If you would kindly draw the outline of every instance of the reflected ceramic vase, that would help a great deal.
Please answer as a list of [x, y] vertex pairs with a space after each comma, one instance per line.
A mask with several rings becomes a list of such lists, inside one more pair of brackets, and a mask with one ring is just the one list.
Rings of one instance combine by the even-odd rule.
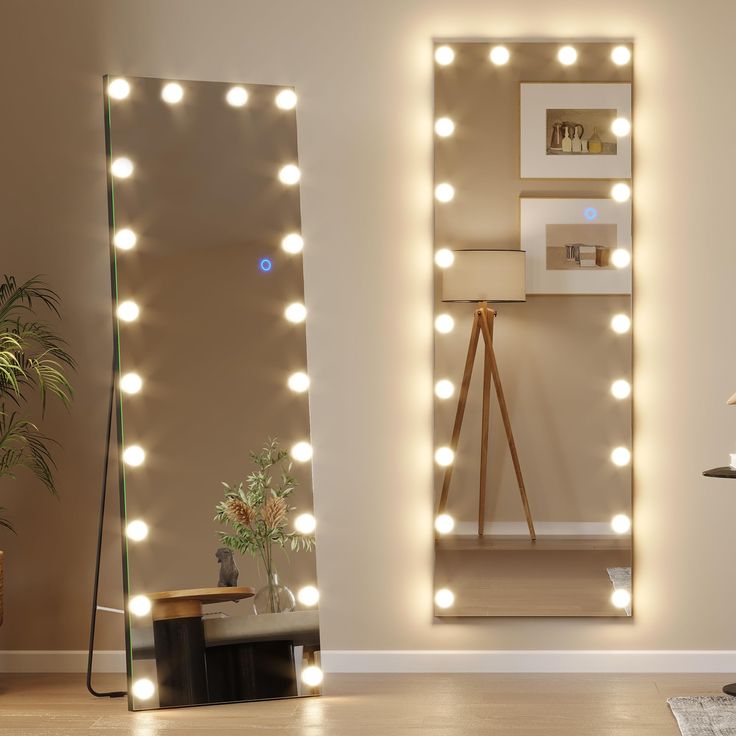
[[291, 590], [279, 582], [278, 574], [274, 572], [268, 575], [268, 580], [267, 584], [258, 590], [253, 599], [254, 614], [280, 613], [289, 612], [294, 611], [295, 605], [295, 598]]

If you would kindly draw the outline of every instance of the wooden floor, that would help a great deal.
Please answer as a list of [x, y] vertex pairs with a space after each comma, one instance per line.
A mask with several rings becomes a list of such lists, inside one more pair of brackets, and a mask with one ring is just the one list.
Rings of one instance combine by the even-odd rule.
[[[151, 712], [129, 713], [123, 700], [94, 699], [86, 693], [82, 675], [0, 675], [0, 735], [5, 736], [186, 736], [253, 734], [276, 736], [509, 736], [675, 736], [679, 733], [666, 701], [669, 696], [715, 694], [730, 677], [722, 675], [508, 675], [427, 674], [423, 675], [333, 675], [326, 677], [324, 697]], [[98, 687], [121, 687], [120, 677], [110, 675], [98, 677]]]

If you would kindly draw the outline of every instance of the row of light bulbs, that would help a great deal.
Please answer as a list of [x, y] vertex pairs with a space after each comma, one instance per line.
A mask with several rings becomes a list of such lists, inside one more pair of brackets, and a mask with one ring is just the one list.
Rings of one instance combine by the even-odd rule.
[[[183, 85], [177, 82], [168, 82], [161, 87], [161, 99], [168, 104], [174, 105], [180, 103], [185, 95], [185, 90]], [[123, 100], [129, 97], [131, 90], [130, 82], [121, 76], [111, 80], [108, 84], [108, 95], [115, 100]], [[242, 107], [246, 105], [249, 98], [248, 90], [244, 86], [234, 85], [228, 90], [225, 96], [226, 103], [233, 107]], [[275, 95], [274, 102], [279, 109], [287, 111], [295, 109], [297, 102], [297, 94], [291, 89], [287, 88], [281, 90]]]
[[[137, 245], [138, 237], [134, 230], [127, 227], [114, 231], [113, 246], [122, 251], [129, 251]], [[119, 382], [120, 391], [131, 396], [138, 393], [143, 389], [143, 380], [137, 372], [129, 372], [122, 375]], [[150, 530], [147, 523], [140, 519], [129, 521], [125, 528], [126, 537], [133, 542], [141, 542], [147, 538]], [[142, 617], [148, 615], [152, 607], [151, 601], [147, 596], [140, 594], [131, 597], [128, 603], [128, 610], [133, 616]], [[140, 314], [140, 308], [134, 300], [126, 300], [118, 304], [116, 314], [122, 322], [129, 323], [137, 320]], [[148, 700], [155, 694], [155, 685], [149, 678], [139, 678], [132, 684], [132, 693], [138, 700]], [[300, 233], [292, 232], [282, 237], [281, 246], [287, 254], [294, 255], [303, 252], [304, 242]], [[288, 376], [287, 387], [295, 393], [305, 393], [310, 387], [310, 378], [304, 371], [298, 371]], [[145, 460], [145, 450], [138, 445], [129, 445], [123, 451], [123, 462], [130, 467], [139, 467]], [[302, 302], [294, 302], [284, 309], [284, 319], [295, 324], [304, 323], [308, 312]], [[294, 528], [297, 533], [307, 535], [314, 533], [316, 526], [315, 517], [310, 513], [302, 513], [294, 519]], [[315, 607], [319, 601], [319, 590], [314, 586], [308, 585], [298, 589], [297, 598], [304, 607]], [[311, 444], [306, 441], [299, 441], [290, 448], [290, 455], [296, 462], [308, 462], [312, 457], [313, 452]], [[112, 163], [111, 172], [114, 177], [124, 179], [130, 177], [134, 170], [133, 162], [126, 158], [117, 158]], [[126, 79], [119, 78], [110, 82], [108, 89], [110, 96], [120, 100], [127, 98], [130, 92], [130, 86]], [[302, 671], [302, 680], [308, 687], [316, 687], [322, 682], [323, 676], [321, 669], [316, 666], [309, 666]], [[293, 163], [283, 167], [278, 174], [280, 181], [286, 185], [297, 184], [300, 178], [300, 171]], [[170, 83], [162, 88], [162, 99], [172, 104], [179, 102], [184, 95], [180, 84]], [[283, 90], [277, 95], [276, 104], [283, 109], [292, 109], [296, 103], [296, 96], [292, 90]], [[234, 106], [242, 106], [247, 100], [247, 93], [243, 88], [235, 87], [228, 92], [227, 101]]]
[[[510, 61], [511, 53], [505, 45], [494, 45], [489, 52], [489, 59], [495, 66], [504, 66]], [[573, 45], [564, 45], [558, 49], [557, 60], [564, 66], [570, 66], [576, 63], [578, 56], [578, 50]], [[434, 56], [436, 63], [442, 66], [448, 66], [452, 64], [455, 58], [455, 51], [450, 45], [443, 45], [436, 48]], [[623, 66], [631, 62], [631, 50], [626, 46], [620, 45], [613, 48], [610, 55], [612, 62], [618, 66]]]

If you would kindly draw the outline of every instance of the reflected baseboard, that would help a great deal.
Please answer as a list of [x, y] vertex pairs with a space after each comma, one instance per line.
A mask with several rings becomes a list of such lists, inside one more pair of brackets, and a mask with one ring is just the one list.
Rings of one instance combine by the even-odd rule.
[[[610, 522], [540, 522], [535, 521], [534, 525], [538, 536], [605, 536], [620, 537], [611, 528]], [[487, 536], [517, 536], [528, 537], [528, 528], [525, 521], [513, 522], [502, 522], [495, 521], [486, 523], [484, 531]], [[478, 525], [477, 521], [456, 521], [453, 532], [450, 536], [466, 536], [477, 535]]]

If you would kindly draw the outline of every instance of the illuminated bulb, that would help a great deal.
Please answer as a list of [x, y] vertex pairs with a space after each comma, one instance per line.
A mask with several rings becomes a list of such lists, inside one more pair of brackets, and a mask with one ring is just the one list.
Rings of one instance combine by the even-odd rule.
[[454, 453], [452, 449], [448, 447], [444, 446], [437, 449], [435, 453], [435, 460], [437, 464], [443, 467], [451, 465], [454, 459]]
[[126, 537], [132, 541], [136, 541], [136, 542], [144, 540], [148, 536], [149, 530], [148, 526], [143, 520], [133, 520], [126, 525]]
[[302, 513], [294, 519], [294, 527], [297, 532], [304, 535], [312, 534], [316, 528], [316, 519], [311, 513]]
[[144, 595], [138, 595], [129, 600], [128, 608], [131, 613], [136, 616], [145, 616], [151, 611], [151, 602], [149, 598]]
[[455, 390], [454, 385], [450, 380], [446, 379], [440, 379], [435, 385], [435, 394], [438, 398], [442, 399], [446, 399], [451, 398]]
[[611, 59], [615, 64], [620, 66], [629, 63], [631, 56], [631, 51], [625, 46], [617, 46], [612, 50], [611, 55]]
[[435, 123], [435, 131], [438, 136], [443, 137], [447, 137], [452, 135], [455, 127], [454, 123], [449, 117], [443, 117], [438, 119]]
[[297, 593], [297, 600], [303, 605], [309, 607], [315, 606], [319, 601], [319, 592], [316, 587], [309, 585], [300, 589]]
[[611, 262], [613, 266], [620, 269], [628, 266], [631, 261], [631, 255], [628, 250], [621, 248], [616, 248], [611, 254]]
[[445, 182], [437, 185], [435, 189], [435, 198], [440, 202], [445, 203], [449, 202], [454, 198], [455, 192], [454, 187], [450, 184]]
[[141, 465], [145, 459], [145, 452], [139, 445], [133, 445], [125, 449], [123, 456], [124, 462], [131, 467], [136, 467]]
[[451, 590], [444, 588], [437, 591], [434, 598], [436, 605], [440, 608], [446, 609], [452, 606], [455, 600], [455, 597]]
[[452, 63], [454, 59], [455, 55], [453, 49], [448, 46], [439, 46], [435, 51], [434, 57], [436, 62], [442, 66], [446, 66]]
[[245, 106], [248, 100], [248, 92], [243, 86], [234, 86], [229, 89], [226, 95], [226, 101], [230, 106], [237, 107], [241, 107]]
[[611, 527], [614, 532], [618, 534], [626, 534], [631, 528], [631, 520], [626, 514], [616, 514], [611, 520]]
[[301, 174], [299, 168], [293, 164], [287, 164], [280, 169], [278, 173], [278, 178], [283, 184], [291, 186], [297, 184], [300, 180]]
[[309, 687], [317, 687], [323, 682], [323, 674], [321, 669], [315, 665], [310, 665], [303, 670], [301, 674], [301, 679], [303, 683]]
[[135, 681], [132, 686], [132, 693], [134, 697], [140, 700], [148, 700], [155, 694], [155, 687], [152, 681], [146, 678], [142, 678]]
[[617, 399], [624, 399], [628, 398], [631, 392], [631, 385], [626, 379], [618, 379], [611, 384], [611, 394]]
[[628, 332], [631, 326], [631, 319], [626, 315], [622, 313], [614, 315], [611, 321], [611, 327], [616, 333], [621, 334]]
[[111, 169], [111, 174], [117, 178], [127, 178], [132, 175], [134, 168], [133, 163], [127, 157], [119, 157], [112, 162]]
[[118, 317], [125, 322], [131, 322], [138, 318], [140, 311], [138, 305], [130, 299], [119, 304], [116, 312]]
[[510, 60], [510, 53], [505, 46], [500, 45], [493, 48], [490, 53], [489, 58], [492, 63], [496, 65], [505, 65]]
[[616, 465], [620, 467], [628, 465], [630, 461], [631, 457], [631, 452], [626, 448], [621, 446], [614, 449], [611, 454], [611, 461]]
[[312, 446], [307, 441], [300, 441], [292, 446], [290, 450], [290, 454], [293, 459], [299, 462], [307, 462], [312, 458], [313, 452]]
[[631, 193], [631, 188], [625, 183], [621, 182], [614, 185], [611, 190], [611, 197], [617, 202], [625, 202], [630, 199]]
[[297, 393], [302, 393], [308, 390], [310, 384], [310, 380], [307, 374], [303, 372], [294, 372], [288, 379], [288, 385], [289, 389]]
[[281, 246], [284, 251], [290, 254], [299, 254], [303, 249], [304, 245], [304, 241], [301, 235], [297, 233], [292, 233], [285, 235], [281, 242]]
[[454, 327], [454, 319], [450, 315], [446, 314], [439, 314], [435, 320], [435, 329], [440, 333], [446, 334], [452, 331]]
[[130, 394], [137, 394], [141, 389], [143, 383], [141, 377], [137, 374], [133, 372], [122, 375], [120, 381], [120, 387], [123, 392]]
[[279, 109], [286, 110], [291, 110], [295, 108], [297, 103], [297, 95], [292, 89], [285, 89], [276, 94], [275, 103]]
[[435, 253], [435, 257], [434, 259], [437, 266], [441, 268], [447, 268], [451, 266], [454, 262], [455, 258], [454, 253], [450, 249], [446, 248], [442, 248]]
[[453, 517], [444, 513], [437, 516], [435, 520], [434, 527], [439, 534], [447, 534], [451, 532], [455, 525]]
[[627, 590], [619, 589], [615, 590], [611, 596], [611, 601], [614, 606], [619, 609], [623, 609], [628, 607], [631, 602], [631, 594]]
[[130, 85], [125, 78], [117, 78], [110, 81], [108, 85], [108, 92], [109, 96], [115, 99], [120, 100], [127, 98], [130, 92]]
[[170, 104], [176, 104], [182, 100], [184, 93], [182, 86], [174, 81], [165, 85], [162, 90], [161, 96], [164, 101]]
[[611, 125], [611, 130], [613, 134], [617, 137], [624, 137], [630, 134], [631, 128], [631, 124], [629, 120], [622, 117], [614, 119]]
[[293, 303], [288, 305], [284, 313], [285, 318], [290, 322], [295, 323], [301, 323], [306, 319], [307, 311], [305, 306], [300, 303]]
[[117, 231], [114, 236], [113, 241], [115, 247], [121, 250], [130, 250], [136, 245], [137, 237], [135, 233], [130, 228], [124, 228]]
[[575, 48], [571, 46], [565, 46], [560, 48], [558, 52], [558, 59], [560, 63], [566, 66], [572, 65], [576, 62], [577, 58], [577, 52]]

